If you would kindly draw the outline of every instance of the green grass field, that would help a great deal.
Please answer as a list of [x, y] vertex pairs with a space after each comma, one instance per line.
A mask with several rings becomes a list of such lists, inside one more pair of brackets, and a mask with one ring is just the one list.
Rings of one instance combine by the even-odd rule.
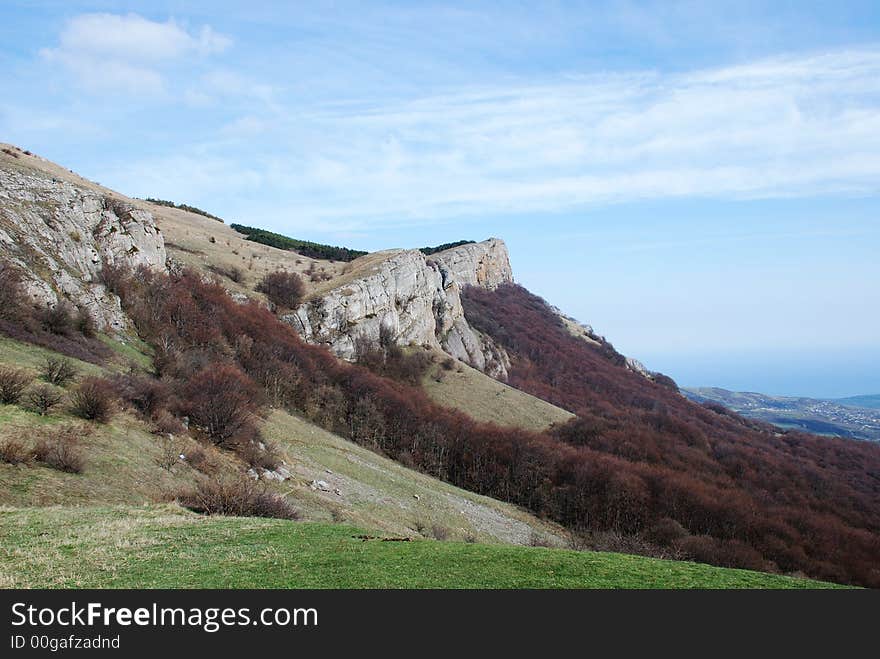
[[624, 555], [531, 547], [422, 540], [403, 542], [363, 541], [354, 537], [364, 532], [346, 525], [244, 518], [201, 517], [169, 504], [139, 507], [63, 508], [0, 508], [0, 587], [218, 588], [826, 588], [834, 585], [775, 575]]

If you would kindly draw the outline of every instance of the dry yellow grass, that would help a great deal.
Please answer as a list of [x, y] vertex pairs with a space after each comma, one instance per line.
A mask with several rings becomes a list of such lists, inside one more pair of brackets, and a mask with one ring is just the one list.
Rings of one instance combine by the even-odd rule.
[[555, 425], [563, 424], [575, 416], [571, 413], [533, 396], [502, 383], [458, 361], [453, 370], [445, 370], [441, 364], [448, 356], [438, 353], [437, 364], [431, 367], [423, 380], [423, 386], [428, 395], [439, 404], [457, 409], [479, 421], [490, 422], [505, 426], [512, 426], [535, 431], [544, 431]]

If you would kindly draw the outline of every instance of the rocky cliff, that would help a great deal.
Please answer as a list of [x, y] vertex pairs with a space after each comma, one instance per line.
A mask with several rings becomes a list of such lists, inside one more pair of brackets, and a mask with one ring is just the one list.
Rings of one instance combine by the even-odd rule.
[[64, 300], [86, 311], [103, 331], [113, 332], [127, 328], [127, 321], [116, 296], [109, 293], [101, 282], [100, 273], [104, 263], [121, 264], [134, 268], [142, 265], [157, 268], [165, 268], [166, 256], [163, 238], [150, 213], [94, 189], [78, 186], [40, 171], [8, 165], [0, 167], [0, 255], [18, 265], [24, 274], [26, 290], [35, 303], [52, 307]]
[[328, 346], [336, 355], [349, 360], [356, 358], [359, 343], [374, 344], [387, 337], [400, 345], [425, 345], [444, 350], [453, 356], [495, 377], [506, 379], [509, 362], [506, 354], [489, 339], [472, 329], [465, 319], [460, 297], [462, 286], [472, 285], [494, 288], [503, 283], [513, 281], [506, 245], [499, 239], [491, 239], [483, 242], [468, 244], [425, 257], [419, 250], [396, 251], [363, 273], [301, 305], [294, 313], [285, 317], [307, 340]]

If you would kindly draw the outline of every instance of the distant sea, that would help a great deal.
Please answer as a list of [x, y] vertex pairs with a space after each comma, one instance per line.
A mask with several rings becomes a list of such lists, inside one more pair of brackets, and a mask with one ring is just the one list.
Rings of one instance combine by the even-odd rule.
[[774, 395], [820, 398], [837, 398], [860, 395], [880, 394], [880, 347], [860, 349], [850, 349], [786, 351], [751, 351], [678, 354], [631, 355], [644, 362], [648, 368], [660, 371], [672, 377], [680, 386], [693, 387], [708, 386], [719, 387], [733, 391], [746, 391]]

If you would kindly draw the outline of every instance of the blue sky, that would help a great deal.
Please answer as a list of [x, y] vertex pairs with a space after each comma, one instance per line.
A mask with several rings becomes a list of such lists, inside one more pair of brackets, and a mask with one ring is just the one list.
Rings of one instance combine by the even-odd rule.
[[683, 383], [816, 396], [880, 393], [880, 4], [874, 2], [444, 2], [101, 2], [4, 0], [0, 11], [0, 139], [23, 146], [129, 195], [161, 197], [194, 204], [227, 218], [297, 236], [367, 249], [413, 246], [494, 235], [507, 239], [518, 281], [607, 336], [620, 349]]

